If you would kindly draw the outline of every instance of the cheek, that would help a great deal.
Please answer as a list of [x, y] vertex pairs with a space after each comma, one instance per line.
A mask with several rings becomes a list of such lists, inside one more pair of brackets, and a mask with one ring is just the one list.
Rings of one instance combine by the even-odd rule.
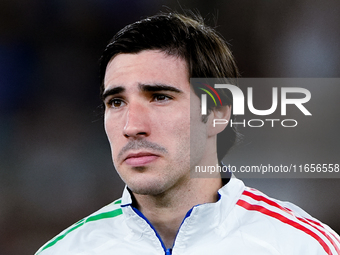
[[187, 132], [189, 135], [190, 125], [190, 111], [187, 106], [187, 108], [183, 108], [178, 110], [173, 114], [169, 115], [165, 115], [166, 120], [164, 122], [163, 128], [169, 130], [169, 132], [174, 133], [177, 135], [185, 135]]
[[190, 122], [191, 124], [190, 115], [190, 111], [188, 106], [187, 108], [180, 111], [179, 110], [175, 119], [174, 117], [173, 125], [168, 132], [172, 132], [172, 138], [173, 140], [169, 142], [175, 143], [173, 142], [176, 141], [176, 146], [177, 152], [183, 154], [178, 156], [185, 156], [189, 154], [190, 152]]
[[185, 150], [189, 151], [190, 137], [190, 114], [189, 110], [181, 107], [180, 109], [177, 108], [171, 111], [165, 112], [153, 116], [151, 123], [154, 123], [151, 134], [151, 139], [155, 139], [154, 141], [158, 143], [167, 148], [172, 155], [177, 155], [179, 150], [183, 153], [185, 153]]
[[196, 104], [192, 104], [190, 116], [190, 163], [191, 167], [198, 165], [205, 152], [207, 144], [207, 126], [202, 120], [201, 110], [199, 106], [198, 101]]
[[119, 130], [117, 121], [113, 121], [106, 115], [105, 114], [104, 121], [104, 128], [108, 139], [111, 147], [112, 152], [119, 139]]
[[112, 130], [111, 123], [109, 122], [109, 118], [108, 118], [106, 113], [105, 112], [104, 121], [104, 126], [105, 132], [111, 144], [111, 140], [110, 138]]

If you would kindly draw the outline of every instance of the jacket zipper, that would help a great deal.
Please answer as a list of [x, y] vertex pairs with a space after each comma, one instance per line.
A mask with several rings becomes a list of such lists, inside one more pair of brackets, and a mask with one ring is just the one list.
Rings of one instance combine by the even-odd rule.
[[165, 251], [165, 255], [171, 255], [172, 253], [172, 249], [170, 248], [166, 249], [166, 248], [161, 238], [154, 227], [153, 226], [145, 216], [136, 208], [132, 206], [131, 207], [137, 214], [138, 215], [148, 223], [148, 224], [154, 232], [159, 240], [164, 251]]
[[168, 248], [170, 249], [166, 249], [165, 255], [171, 255], [172, 253], [172, 249]]
[[[167, 250], [161, 238], [154, 227], [153, 226], [145, 216], [136, 208], [131, 205], [130, 205], [131, 207], [135, 212], [138, 215], [148, 223], [151, 228], [155, 233], [161, 244], [165, 252], [165, 255], [171, 255], [172, 253], [172, 248], [168, 248]], [[193, 209], [192, 207], [187, 213], [184, 218], [180, 226], [181, 227], [185, 219], [190, 216], [191, 213]], [[176, 241], [176, 238], [175, 239]]]

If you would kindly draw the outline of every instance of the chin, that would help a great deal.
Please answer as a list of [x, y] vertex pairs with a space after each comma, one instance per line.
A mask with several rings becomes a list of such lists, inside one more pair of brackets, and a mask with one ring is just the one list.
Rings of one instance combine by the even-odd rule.
[[129, 188], [133, 193], [141, 195], [147, 195], [156, 196], [162, 194], [164, 191], [164, 189], [163, 189], [157, 185], [157, 187], [154, 186], [156, 185], [144, 186], [146, 185], [140, 186], [130, 186], [128, 185]]
[[[175, 186], [179, 179], [179, 175], [173, 173], [172, 169], [165, 168], [162, 166], [160, 167], [148, 167], [150, 168], [144, 167], [135, 167], [132, 169], [124, 169], [125, 171], [120, 172], [120, 176], [124, 182], [133, 193], [143, 195], [150, 195], [155, 196], [163, 194], [168, 190]], [[161, 171], [158, 169], [164, 169]]]
[[135, 177], [134, 180], [129, 182], [127, 182], [127, 185], [132, 192], [136, 194], [145, 195], [152, 195], [154, 196], [159, 195], [165, 192], [166, 190], [166, 186], [162, 181], [162, 180], [150, 178], [147, 178], [147, 181], [144, 177], [138, 180]]

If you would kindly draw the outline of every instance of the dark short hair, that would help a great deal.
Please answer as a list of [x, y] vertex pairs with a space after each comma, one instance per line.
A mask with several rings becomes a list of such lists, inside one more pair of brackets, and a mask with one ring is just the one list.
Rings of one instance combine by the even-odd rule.
[[[197, 15], [193, 15], [189, 16], [176, 13], [161, 13], [126, 26], [115, 35], [106, 47], [101, 58], [100, 63], [101, 95], [104, 90], [104, 79], [107, 65], [112, 58], [119, 54], [126, 53], [138, 53], [144, 50], [159, 50], [167, 54], [179, 57], [185, 60], [187, 64], [190, 78], [236, 78], [240, 75], [232, 54], [225, 41], [219, 36], [215, 30], [204, 24], [203, 18]], [[221, 132], [217, 137], [217, 149], [218, 159], [221, 160], [237, 140], [238, 134], [235, 129], [228, 125], [225, 131]], [[223, 105], [232, 105], [233, 100], [229, 90], [221, 89], [216, 89], [221, 96]], [[195, 92], [199, 97], [202, 91], [193, 85]], [[211, 111], [214, 106], [208, 102], [208, 110]], [[232, 114], [231, 119], [235, 119]]]

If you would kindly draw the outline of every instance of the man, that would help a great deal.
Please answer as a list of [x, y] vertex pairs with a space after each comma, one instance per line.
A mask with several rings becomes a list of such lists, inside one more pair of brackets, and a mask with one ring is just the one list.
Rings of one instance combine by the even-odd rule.
[[[238, 77], [238, 71], [232, 56], [226, 44], [212, 29], [204, 25], [201, 19], [193, 19], [179, 14], [160, 14], [129, 25], [116, 34], [105, 50], [101, 60], [102, 96], [105, 107], [105, 129], [111, 146], [112, 156], [115, 167], [126, 186], [122, 198], [80, 221], [64, 231], [41, 248], [37, 253], [42, 255], [55, 254], [71, 255], [80, 254], [257, 254], [340, 254], [340, 238], [335, 232], [294, 205], [269, 198], [258, 191], [245, 187], [243, 183], [235, 178], [191, 178], [190, 173], [196, 166], [216, 166], [236, 140], [237, 133], [227, 125], [213, 125], [213, 119], [233, 119], [231, 111], [232, 97], [221, 90], [224, 106], [216, 107], [209, 106], [208, 115], [202, 119], [198, 89], [189, 82], [190, 77]], [[224, 140], [219, 136], [225, 134]]]

